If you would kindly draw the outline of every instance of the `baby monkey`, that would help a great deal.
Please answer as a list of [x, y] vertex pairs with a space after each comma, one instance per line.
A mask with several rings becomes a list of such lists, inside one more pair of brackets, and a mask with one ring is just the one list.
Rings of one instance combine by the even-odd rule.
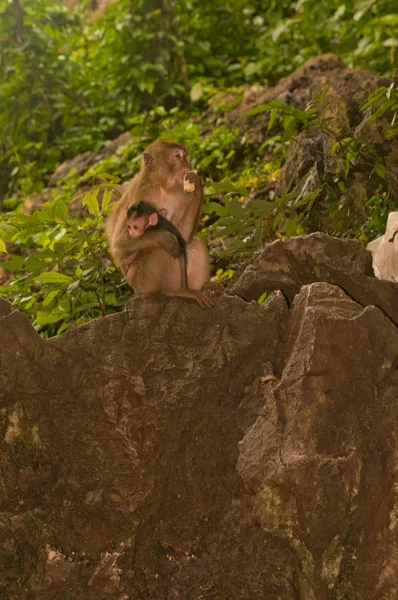
[[[180, 249], [178, 259], [180, 264], [181, 276], [181, 282], [184, 289], [188, 289], [187, 278], [187, 261], [186, 242], [177, 228], [167, 219], [163, 213], [167, 213], [164, 209], [156, 210], [153, 205], [145, 201], [141, 201], [136, 205], [132, 205], [128, 210], [126, 223], [128, 231], [130, 237], [134, 239], [141, 237], [149, 228], [159, 230], [161, 229], [169, 231], [176, 239]], [[132, 260], [125, 261], [125, 266], [128, 266], [133, 261], [133, 257]]]

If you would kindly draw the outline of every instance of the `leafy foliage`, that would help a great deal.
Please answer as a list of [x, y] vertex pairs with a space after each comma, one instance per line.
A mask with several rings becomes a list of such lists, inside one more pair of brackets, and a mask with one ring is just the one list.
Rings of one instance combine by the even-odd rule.
[[[326, 90], [317, 96], [304, 111], [276, 100], [256, 107], [248, 115], [269, 113], [267, 138], [259, 150], [268, 158], [257, 162], [238, 130], [226, 127], [221, 117], [242, 101], [246, 83], [273, 83], [309, 58], [325, 52], [338, 52], [349, 66], [359, 65], [388, 76], [396, 67], [396, 7], [392, 0], [328, 0], [321, 5], [310, 0], [289, 1], [243, 0], [217, 4], [195, 0], [118, 0], [101, 14], [90, 12], [95, 1], [82, 0], [70, 8], [50, 0], [0, 0], [0, 205], [6, 210], [0, 216], [0, 252], [9, 251], [1, 264], [12, 276], [0, 293], [26, 312], [42, 335], [55, 335], [78, 323], [113, 311], [123, 304], [130, 293], [108, 258], [102, 223], [112, 204], [111, 190], [121, 178], [126, 181], [137, 172], [141, 150], [155, 137], [174, 138], [188, 147], [194, 164], [204, 179], [209, 200], [204, 206], [201, 234], [217, 251], [215, 280], [230, 278], [239, 264], [267, 241], [322, 228], [332, 234], [370, 239], [382, 232], [388, 212], [394, 208], [386, 164], [373, 143], [364, 143], [333, 130], [323, 112]], [[273, 185], [291, 144], [301, 145], [297, 132], [320, 131], [331, 140], [329, 153], [334, 165], [333, 178], [322, 180], [317, 188], [308, 188], [307, 177], [297, 177], [276, 193]], [[21, 208], [24, 197], [42, 189], [58, 163], [86, 150], [99, 152], [107, 139], [127, 130], [133, 138], [113, 155], [98, 161], [79, 177], [73, 170], [53, 191], [43, 208], [29, 215]], [[389, 122], [386, 140], [398, 135], [396, 116], [398, 105], [397, 88], [382, 84], [361, 107], [370, 114], [368, 122]], [[377, 185], [371, 197], [363, 199], [363, 214], [360, 221], [353, 216], [348, 181], [357, 167], [364, 167]], [[73, 217], [71, 198], [77, 189], [91, 182], [98, 186], [83, 195], [84, 213]], [[207, 130], [196, 121], [209, 100], [217, 119]]]
[[106, 138], [112, 138], [136, 124], [136, 115], [151, 108], [176, 106], [191, 99], [200, 107], [204, 99], [221, 87], [268, 79], [271, 84], [281, 76], [289, 73], [311, 56], [330, 51], [341, 53], [348, 64], [365, 66], [382, 74], [391, 72], [396, 66], [396, 8], [393, 0], [361, 0], [344, 2], [329, 0], [321, 5], [310, 0], [271, 2], [267, 0], [241, 0], [217, 5], [197, 0], [171, 1], [159, 0], [118, 0], [100, 15], [88, 18], [84, 11], [93, 2], [81, 1], [69, 10], [63, 3], [50, 0], [0, 0], [0, 7], [0, 141], [0, 198], [12, 190], [18, 190], [23, 196], [39, 187], [60, 161], [86, 150], [98, 149]]
[[[113, 185], [117, 182], [113, 176], [104, 175], [106, 183], [86, 193], [83, 198], [83, 205], [86, 209], [86, 216], [72, 218], [68, 213], [68, 204], [63, 194], [56, 194], [54, 199], [30, 216], [15, 212], [5, 214], [0, 225], [0, 234], [3, 240], [17, 240], [21, 248], [36, 248], [19, 255], [12, 255], [11, 260], [1, 263], [3, 268], [16, 274], [16, 278], [1, 290], [2, 295], [11, 298], [16, 306], [29, 314], [38, 330], [50, 335], [64, 331], [73, 325], [94, 317], [112, 312], [127, 299], [127, 295], [122, 296], [123, 284], [109, 260], [102, 230], [104, 217], [112, 207]], [[97, 200], [101, 194], [101, 203]]]

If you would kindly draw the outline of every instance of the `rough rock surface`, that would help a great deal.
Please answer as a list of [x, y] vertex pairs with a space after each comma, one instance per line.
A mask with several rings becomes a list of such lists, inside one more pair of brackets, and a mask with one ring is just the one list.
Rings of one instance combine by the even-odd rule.
[[378, 307], [398, 325], [398, 285], [394, 283], [375, 279], [373, 272], [371, 255], [359, 241], [347, 239], [335, 238], [318, 232], [305, 236], [292, 237], [283, 242], [279, 240], [266, 244], [263, 248], [248, 265], [242, 267], [237, 277], [228, 288], [228, 293], [240, 296], [248, 301], [258, 299], [265, 291], [282, 290], [291, 301], [303, 285], [315, 282], [326, 281], [340, 287], [351, 297], [364, 306], [373, 305]]
[[[397, 464], [398, 332], [388, 313], [368, 303], [365, 296], [353, 299], [354, 281], [373, 280], [375, 296], [395, 287], [370, 277], [368, 256], [356, 243], [343, 241], [338, 254], [335, 240], [310, 236], [284, 244], [297, 253], [296, 271], [302, 265], [303, 277], [287, 273], [288, 252], [279, 286], [293, 302], [290, 307], [281, 292], [277, 292], [262, 306], [228, 295], [218, 295], [213, 309], [205, 310], [187, 301], [144, 297], [133, 300], [126, 312], [93, 321], [52, 340], [42, 340], [22, 315], [0, 299], [0, 424], [2, 435], [0, 458], [0, 598], [36, 600], [392, 600], [398, 597], [398, 487]], [[256, 272], [262, 283], [265, 277], [265, 258]], [[299, 258], [312, 255], [313, 263], [307, 268]]]

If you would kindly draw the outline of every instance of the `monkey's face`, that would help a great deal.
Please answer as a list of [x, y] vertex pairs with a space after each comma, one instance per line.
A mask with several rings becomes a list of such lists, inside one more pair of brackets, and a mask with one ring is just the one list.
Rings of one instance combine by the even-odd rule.
[[158, 178], [159, 182], [164, 182], [165, 187], [172, 187], [176, 185], [182, 185], [185, 174], [192, 169], [186, 149], [178, 143], [162, 140], [157, 140], [148, 147], [143, 155], [143, 168], [152, 173], [152, 177]]
[[192, 169], [188, 159], [188, 154], [186, 150], [182, 146], [169, 149], [167, 158], [167, 162], [170, 169], [175, 175], [181, 175], [181, 178], [183, 178], [186, 172]]
[[129, 236], [135, 239], [141, 236], [146, 230], [149, 227], [157, 225], [159, 218], [157, 213], [155, 212], [149, 215], [145, 214], [138, 215], [137, 212], [132, 212], [127, 218], [127, 227]]
[[127, 227], [129, 235], [134, 239], [138, 238], [144, 233], [147, 228], [149, 224], [147, 215], [137, 216], [136, 213], [132, 213], [127, 220]]

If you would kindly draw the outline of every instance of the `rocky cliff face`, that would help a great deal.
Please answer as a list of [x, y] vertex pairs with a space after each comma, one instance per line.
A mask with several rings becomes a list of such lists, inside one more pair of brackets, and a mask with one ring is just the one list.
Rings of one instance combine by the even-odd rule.
[[[0, 546], [1, 598], [53, 600], [142, 599], [217, 600], [394, 600], [398, 595], [398, 500], [397, 493], [398, 341], [395, 285], [372, 278], [367, 253], [359, 244], [315, 235], [267, 245], [226, 294], [215, 297], [215, 307], [207, 311], [187, 301], [145, 297], [135, 299], [125, 312], [91, 322], [50, 341], [41, 340], [24, 316], [0, 301], [0, 377], [1, 427]], [[261, 306], [235, 296], [254, 297], [266, 289], [280, 289]]]

